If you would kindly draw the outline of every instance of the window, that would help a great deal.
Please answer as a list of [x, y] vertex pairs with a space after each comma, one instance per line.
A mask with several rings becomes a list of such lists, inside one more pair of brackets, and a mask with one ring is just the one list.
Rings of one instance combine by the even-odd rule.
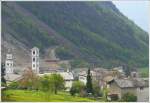
[[33, 58], [33, 63], [35, 60], [35, 58]]
[[35, 54], [35, 51], [33, 51], [33, 54]]
[[33, 67], [35, 67], [35, 64], [33, 64]]
[[133, 77], [136, 77], [136, 73], [133, 73]]
[[143, 90], [145, 88], [141, 87], [140, 86], [140, 90]]

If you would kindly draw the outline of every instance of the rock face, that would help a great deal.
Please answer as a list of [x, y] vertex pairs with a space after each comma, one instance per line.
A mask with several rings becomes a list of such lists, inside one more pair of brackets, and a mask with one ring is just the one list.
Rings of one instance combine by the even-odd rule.
[[57, 47], [56, 51], [57, 57], [60, 57], [60, 59], [76, 59], [83, 60], [89, 63], [93, 63], [102, 67], [107, 67], [118, 66], [123, 64], [127, 64], [131, 66], [141, 67], [144, 66], [148, 66], [148, 34], [137, 26], [120, 12], [111, 2], [2, 2], [2, 61], [4, 61], [6, 52], [8, 48], [11, 48], [14, 55], [15, 65], [19, 65], [30, 66], [31, 59], [30, 54], [30, 49], [35, 46], [40, 47], [40, 57], [43, 58], [50, 52], [46, 51], [50, 48]]

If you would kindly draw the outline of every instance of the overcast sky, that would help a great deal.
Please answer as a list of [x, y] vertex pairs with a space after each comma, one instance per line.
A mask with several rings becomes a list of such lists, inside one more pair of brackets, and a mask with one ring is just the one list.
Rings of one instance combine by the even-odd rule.
[[144, 30], [146, 31], [150, 31], [148, 30], [149, 26], [149, 21], [150, 23], [149, 19], [150, 17], [149, 15], [150, 9], [149, 5], [150, 1], [143, 1], [145, 0], [141, 1], [136, 1], [138, 0], [134, 1], [134, 0], [132, 1], [113, 1], [113, 2], [120, 11], [131, 20], [133, 21]]

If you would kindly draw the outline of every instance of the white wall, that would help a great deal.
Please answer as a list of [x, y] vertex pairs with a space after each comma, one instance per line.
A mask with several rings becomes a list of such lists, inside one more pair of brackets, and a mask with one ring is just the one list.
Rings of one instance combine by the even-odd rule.
[[149, 100], [149, 88], [147, 87], [142, 89], [138, 88], [137, 89], [137, 101], [140, 102], [148, 102]]
[[73, 80], [69, 80], [65, 81], [65, 87], [67, 88], [66, 91], [69, 91], [72, 86]]
[[79, 76], [79, 81], [83, 82], [85, 85], [87, 81], [85, 76]]

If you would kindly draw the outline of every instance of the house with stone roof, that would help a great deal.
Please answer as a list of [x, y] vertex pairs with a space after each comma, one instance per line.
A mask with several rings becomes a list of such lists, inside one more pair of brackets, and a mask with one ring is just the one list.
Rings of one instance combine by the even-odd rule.
[[59, 74], [62, 76], [65, 82], [65, 85], [66, 91], [69, 91], [72, 86], [72, 84], [74, 80], [74, 78], [72, 72], [71, 73], [68, 69], [68, 71], [64, 72], [66, 71], [62, 72], [52, 72], [48, 73], [38, 74], [40, 76], [49, 75], [54, 73]]
[[148, 79], [140, 78], [125, 78], [127, 79], [123, 78], [125, 79], [114, 79], [107, 84], [109, 84], [109, 88], [108, 99], [111, 100], [111, 96], [114, 95], [118, 96], [119, 99], [121, 99], [124, 94], [129, 92], [130, 93], [135, 94], [133, 95], [137, 96], [137, 101], [140, 102], [145, 102], [147, 101], [148, 103], [149, 99], [149, 95], [148, 97], [149, 91], [149, 87], [148, 83], [149, 85]]

